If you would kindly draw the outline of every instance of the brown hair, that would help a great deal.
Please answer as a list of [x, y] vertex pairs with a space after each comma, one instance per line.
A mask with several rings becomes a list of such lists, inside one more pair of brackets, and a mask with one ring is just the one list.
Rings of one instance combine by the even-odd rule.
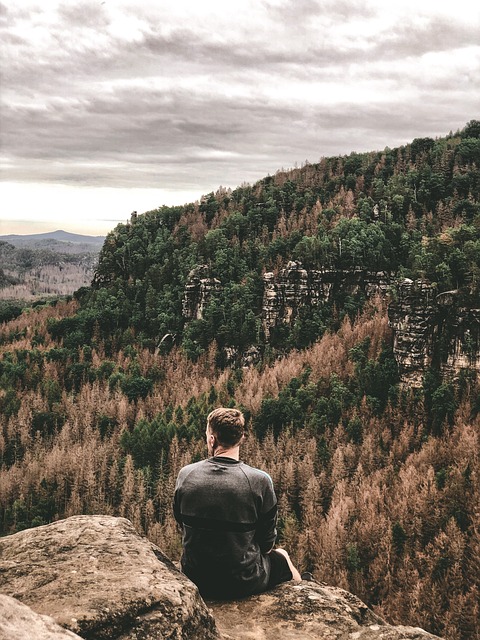
[[215, 436], [219, 444], [223, 447], [232, 447], [237, 445], [244, 434], [245, 419], [241, 411], [231, 408], [226, 408], [220, 407], [211, 412], [207, 418], [207, 425]]

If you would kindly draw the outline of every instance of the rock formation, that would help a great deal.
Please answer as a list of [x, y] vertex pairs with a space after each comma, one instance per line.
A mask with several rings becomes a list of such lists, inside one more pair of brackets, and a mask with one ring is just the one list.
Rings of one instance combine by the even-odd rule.
[[223, 640], [402, 640], [426, 640], [437, 638], [419, 628], [388, 625], [355, 596], [343, 590], [313, 582], [303, 582], [298, 584], [288, 583], [281, 585], [269, 592], [243, 600], [234, 602], [208, 602], [215, 617], [218, 627], [223, 634]]
[[398, 300], [389, 306], [390, 325], [394, 328], [394, 355], [399, 368], [402, 382], [407, 383], [412, 387], [421, 387], [423, 376], [431, 361], [434, 339], [435, 289], [431, 284], [419, 282], [416, 287], [412, 280], [406, 278], [398, 286]]
[[367, 298], [377, 294], [386, 295], [390, 281], [389, 275], [383, 272], [373, 273], [362, 271], [308, 270], [304, 269], [299, 261], [290, 261], [285, 268], [281, 270], [277, 276], [270, 272], [264, 274], [264, 293], [262, 309], [262, 321], [267, 338], [272, 328], [281, 324], [292, 324], [298, 314], [299, 309], [304, 306], [319, 306], [335, 300], [339, 296], [354, 295], [361, 291]]
[[457, 291], [449, 291], [438, 294], [435, 285], [422, 281], [415, 281], [404, 279], [397, 287], [397, 299], [389, 305], [390, 323], [394, 330], [394, 354], [399, 367], [402, 382], [412, 387], [421, 387], [425, 372], [432, 366], [440, 371], [444, 379], [454, 379], [464, 370], [476, 371], [480, 375], [480, 309], [465, 305], [461, 294]]
[[202, 319], [204, 310], [211, 296], [221, 285], [219, 280], [210, 276], [209, 270], [207, 265], [199, 265], [192, 269], [189, 273], [182, 302], [182, 314], [187, 320]]
[[[72, 640], [79, 637], [85, 640], [261, 640], [323, 639], [362, 640], [427, 640], [435, 637], [417, 628], [387, 625], [356, 597], [343, 590], [312, 582], [284, 584], [267, 593], [237, 601], [208, 603], [210, 610], [200, 597], [196, 588], [155, 545], [138, 535], [128, 520], [106, 516], [74, 516], [65, 520], [14, 534], [0, 540], [0, 592], [19, 599], [23, 605], [7, 596], [0, 597], [0, 640]], [[74, 632], [60, 630], [56, 624]]]
[[215, 622], [199, 595], [195, 586], [148, 540], [138, 535], [128, 520], [106, 516], [75, 516], [65, 520], [25, 531], [0, 539], [0, 592], [16, 598], [40, 614], [51, 616], [60, 625], [76, 633], [86, 640], [137, 640], [141, 638], [169, 638], [177, 640], [212, 640], [218, 638]]
[[[457, 291], [438, 293], [435, 285], [427, 282], [405, 279], [396, 285], [397, 297], [389, 303], [390, 324], [394, 334], [394, 354], [399, 367], [402, 383], [412, 387], [421, 387], [425, 373], [431, 366], [439, 369], [446, 379], [458, 378], [462, 370], [472, 370], [480, 374], [480, 308]], [[317, 270], [306, 270], [299, 261], [291, 261], [276, 275], [270, 271], [263, 276], [264, 286], [261, 318], [267, 342], [274, 327], [293, 324], [301, 308], [307, 306], [316, 307], [334, 302], [360, 293], [367, 299], [375, 295], [385, 297], [394, 285], [391, 274], [384, 272]], [[206, 305], [212, 295], [222, 287], [221, 282], [211, 276], [207, 265], [199, 265], [189, 273], [183, 300], [183, 315], [187, 320], [201, 319]], [[249, 353], [240, 354], [243, 367], [259, 361], [259, 351], [252, 345]], [[237, 362], [239, 354], [233, 349], [227, 349], [226, 360], [232, 363]]]
[[0, 595], [0, 640], [82, 640], [79, 636], [61, 627], [50, 617], [37, 614], [27, 606], [10, 597], [4, 595]]

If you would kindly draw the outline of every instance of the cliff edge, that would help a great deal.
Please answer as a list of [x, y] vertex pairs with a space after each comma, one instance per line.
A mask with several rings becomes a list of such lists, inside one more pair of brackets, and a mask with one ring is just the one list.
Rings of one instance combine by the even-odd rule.
[[[0, 624], [0, 640], [28, 638], [72, 638], [77, 636], [86, 640], [284, 640], [300, 639], [385, 640], [425, 640], [436, 637], [418, 628], [388, 625], [355, 596], [343, 590], [313, 582], [287, 583], [270, 592], [238, 601], [204, 603], [195, 587], [156, 546], [138, 534], [127, 519], [105, 516], [74, 516], [64, 520], [14, 534], [0, 540], [0, 609], [8, 613], [8, 626]], [[56, 624], [68, 631], [63, 637]]]

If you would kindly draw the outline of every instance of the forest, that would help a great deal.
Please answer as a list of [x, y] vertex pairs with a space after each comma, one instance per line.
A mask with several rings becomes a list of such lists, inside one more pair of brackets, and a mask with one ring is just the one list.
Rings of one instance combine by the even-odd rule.
[[[395, 149], [323, 159], [232, 190], [220, 188], [195, 203], [152, 210], [116, 227], [105, 240], [92, 284], [65, 297], [12, 314], [0, 327], [0, 533], [4, 535], [81, 512], [123, 515], [175, 560], [180, 556], [180, 537], [170, 508], [176, 476], [181, 466], [206, 456], [204, 434], [207, 412], [220, 405], [239, 406], [246, 414], [249, 434], [242, 451], [242, 460], [269, 472], [275, 484], [280, 509], [278, 542], [288, 548], [301, 570], [311, 570], [318, 580], [353, 591], [388, 622], [416, 625], [453, 640], [480, 638], [480, 487], [479, 468], [480, 387], [477, 371], [462, 369], [455, 378], [445, 380], [434, 366], [426, 370], [420, 390], [400, 384], [387, 308], [396, 295], [394, 283], [386, 296], [366, 297], [360, 288], [323, 305], [305, 308], [267, 334], [262, 319], [264, 272], [278, 273], [292, 259], [309, 269], [385, 273], [393, 280], [407, 278], [435, 283], [438, 292], [456, 290], [463, 306], [478, 307], [480, 287], [480, 121], [470, 121], [463, 130], [439, 139], [421, 138]], [[200, 264], [219, 282], [198, 319], [185, 318], [181, 308], [189, 275]], [[242, 365], [242, 354], [253, 345], [261, 356], [256, 364]]]
[[36, 303], [44, 303], [46, 299], [73, 294], [77, 289], [90, 284], [98, 258], [98, 252], [93, 245], [74, 245], [60, 242], [56, 242], [27, 240], [23, 244], [17, 240], [20, 246], [15, 246], [9, 242], [0, 240], [0, 322], [13, 318], [19, 315], [23, 307]]

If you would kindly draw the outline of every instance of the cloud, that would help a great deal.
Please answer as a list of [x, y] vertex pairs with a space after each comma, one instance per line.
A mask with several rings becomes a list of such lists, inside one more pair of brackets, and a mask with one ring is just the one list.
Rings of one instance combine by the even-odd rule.
[[48, 4], [27, 9], [0, 4], [2, 56], [2, 155], [5, 160], [4, 179], [89, 186], [165, 187], [186, 190], [210, 190], [221, 184], [233, 186], [307, 159], [313, 162], [326, 155], [394, 146], [421, 135], [442, 135], [477, 116], [480, 70], [479, 21], [474, 14], [464, 20], [461, 11], [404, 11], [396, 5], [391, 15], [384, 4], [352, 0], [236, 2], [184, 3], [89, 2]]

